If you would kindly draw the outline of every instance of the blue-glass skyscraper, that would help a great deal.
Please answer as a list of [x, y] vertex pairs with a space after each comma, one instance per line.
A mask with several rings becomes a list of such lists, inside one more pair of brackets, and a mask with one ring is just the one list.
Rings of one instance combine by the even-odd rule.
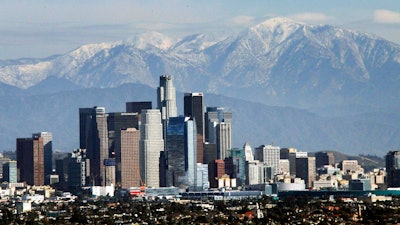
[[166, 163], [167, 167], [166, 174], [166, 186], [175, 186], [183, 189], [192, 188], [196, 186], [197, 148], [197, 136], [195, 122], [188, 117], [184, 117], [170, 117], [169, 120], [166, 132]]

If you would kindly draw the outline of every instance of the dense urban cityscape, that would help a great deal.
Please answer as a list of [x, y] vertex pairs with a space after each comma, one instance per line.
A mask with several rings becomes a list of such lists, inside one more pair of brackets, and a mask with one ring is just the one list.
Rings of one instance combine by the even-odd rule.
[[15, 156], [2, 156], [1, 216], [3, 224], [18, 223], [106, 223], [111, 224], [134, 223], [158, 223], [163, 224], [186, 223], [300, 223], [331, 224], [366, 221], [373, 223], [380, 222], [397, 223], [400, 204], [400, 151], [388, 151], [385, 160], [387, 165], [366, 170], [358, 160], [352, 159], [336, 160], [333, 151], [311, 153], [268, 143], [254, 148], [244, 140], [243, 147], [232, 147], [232, 122], [234, 115], [220, 106], [205, 106], [202, 92], [184, 94], [184, 115], [178, 115], [176, 94], [172, 75], [162, 75], [157, 90], [157, 105], [154, 109], [152, 102], [126, 102], [126, 112], [107, 112], [104, 107], [97, 106], [79, 109], [79, 146], [61, 158], [54, 158], [52, 146], [52, 133], [47, 131], [32, 133], [32, 137], [17, 138]]

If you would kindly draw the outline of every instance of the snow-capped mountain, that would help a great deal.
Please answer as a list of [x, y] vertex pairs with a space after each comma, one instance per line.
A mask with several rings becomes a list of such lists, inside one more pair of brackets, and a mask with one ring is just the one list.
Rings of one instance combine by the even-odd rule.
[[285, 18], [272, 18], [222, 41], [211, 40], [203, 34], [194, 34], [175, 41], [171, 38], [156, 32], [138, 34], [126, 40], [112, 43], [88, 44], [63, 55], [41, 60], [0, 61], [0, 82], [21, 88], [29, 88], [52, 76], [65, 79], [77, 85], [85, 87], [113, 87], [126, 83], [139, 83], [155, 87], [161, 74], [167, 73], [173, 75], [178, 91], [204, 91], [242, 98], [246, 98], [269, 104], [302, 106], [325, 105], [327, 101], [333, 104], [339, 104], [355, 102], [371, 103], [367, 96], [375, 96], [377, 103], [381, 103], [383, 98], [390, 96], [398, 100], [400, 72], [400, 46], [376, 36], [325, 25], [318, 26], [301, 23]]

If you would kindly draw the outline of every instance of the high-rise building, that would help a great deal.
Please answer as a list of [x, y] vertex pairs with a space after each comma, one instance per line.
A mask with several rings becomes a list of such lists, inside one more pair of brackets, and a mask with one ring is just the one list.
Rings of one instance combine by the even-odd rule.
[[205, 141], [210, 143], [217, 144], [218, 159], [224, 159], [227, 155], [227, 150], [232, 148], [232, 112], [227, 112], [221, 107], [207, 107], [205, 115]]
[[143, 101], [141, 102], [126, 102], [126, 112], [129, 113], [136, 113], [140, 114], [142, 110], [148, 109], [152, 109], [152, 102], [150, 101]]
[[157, 89], [157, 107], [161, 112], [162, 121], [167, 120], [171, 117], [176, 117], [177, 115], [176, 98], [176, 93], [175, 88], [173, 84], [173, 77], [170, 75], [164, 75], [160, 76], [159, 86]]
[[210, 143], [206, 142], [203, 146], [204, 146], [204, 154], [203, 159], [205, 164], [207, 164], [214, 161], [219, 158], [217, 154], [217, 145], [215, 144]]
[[386, 156], [385, 158], [386, 162], [387, 182], [387, 186], [390, 187], [400, 187], [400, 151], [389, 151]]
[[44, 179], [45, 181], [44, 170], [44, 155], [43, 138], [40, 137], [36, 138], [18, 138], [16, 141], [17, 168], [19, 172], [19, 182], [25, 182], [29, 185], [33, 185], [40, 186], [45, 184]]
[[232, 148], [227, 151], [228, 153], [228, 157], [232, 158], [235, 170], [234, 172], [235, 174], [234, 176], [237, 180], [237, 184], [240, 185], [245, 184], [245, 177], [246, 179], [245, 172], [245, 163], [246, 161], [245, 152], [244, 148]]
[[245, 184], [248, 185], [264, 184], [267, 182], [271, 179], [272, 175], [271, 167], [268, 167], [265, 163], [261, 162], [258, 160], [255, 160], [251, 161], [246, 161], [245, 164], [245, 177], [246, 175]]
[[17, 162], [15, 161], [7, 161], [9, 162], [5, 162], [2, 167], [3, 167], [3, 181], [5, 181], [9, 183], [16, 183], [18, 178], [17, 177]]
[[223, 159], [227, 157], [228, 155], [228, 150], [231, 149], [232, 145], [232, 134], [231, 123], [220, 122], [216, 127], [217, 145], [217, 157], [218, 155], [219, 159]]
[[196, 181], [197, 186], [197, 190], [201, 191], [209, 188], [208, 168], [208, 164], [205, 164], [197, 163], [197, 183]]
[[[86, 185], [87, 177], [87, 172], [86, 174], [87, 169], [86, 156], [86, 149], [76, 149], [72, 152], [71, 156], [64, 159], [65, 162], [60, 162], [59, 160], [59, 163], [57, 167], [57, 171], [62, 171], [67, 170], [67, 175], [68, 173], [67, 180], [68, 188], [74, 190], [74, 189], [82, 187]], [[60, 182], [61, 182], [61, 176], [65, 176], [64, 174], [59, 174]], [[66, 170], [64, 165], [65, 164], [67, 164]], [[62, 178], [64, 181], [65, 177], [64, 177]]]
[[220, 179], [225, 173], [225, 164], [224, 160], [216, 160], [214, 161], [209, 163], [208, 166], [208, 175], [210, 186], [210, 188], [217, 188], [218, 186], [218, 179]]
[[301, 158], [296, 158], [296, 175], [297, 177], [302, 179], [305, 181], [306, 187], [311, 188], [313, 184], [313, 180], [314, 182], [316, 178], [316, 170], [315, 157], [299, 157]]
[[246, 141], [243, 147], [245, 154], [245, 160], [248, 161], [253, 161], [254, 159], [254, 157], [252, 149], [249, 143], [247, 142]]
[[295, 148], [282, 148], [280, 151], [280, 159], [288, 159], [289, 161], [290, 175], [292, 178], [296, 177], [296, 157], [297, 149]]
[[280, 148], [279, 146], [267, 145], [262, 145], [257, 148], [256, 149], [256, 155], [255, 159], [265, 163], [268, 166], [272, 167], [273, 171], [273, 175], [279, 174], [280, 166], [279, 168], [280, 152]]
[[105, 186], [110, 186], [115, 185], [116, 181], [116, 165], [115, 158], [107, 158], [109, 159], [105, 159], [103, 162], [105, 169], [104, 176], [105, 182]]
[[0, 153], [0, 176], [2, 179], [4, 175], [3, 174], [3, 167], [1, 165], [5, 164], [5, 163], [10, 161], [11, 159], [7, 157]]
[[184, 115], [188, 117], [192, 117], [195, 120], [197, 133], [197, 162], [199, 163], [203, 163], [203, 156], [204, 152], [203, 148], [204, 136], [204, 110], [203, 93], [185, 93], [184, 96]]
[[129, 128], [121, 130], [121, 160], [120, 165], [121, 169], [120, 182], [122, 188], [137, 187], [142, 185], [141, 181], [140, 172], [139, 149], [140, 131], [134, 128]]
[[32, 138], [36, 138], [41, 137], [43, 138], [44, 154], [44, 170], [45, 180], [45, 184], [49, 184], [50, 180], [49, 178], [52, 173], [53, 169], [52, 160], [53, 162], [52, 155], [53, 155], [52, 150], [52, 133], [50, 132], [38, 132], [40, 133], [36, 133], [32, 134]]
[[109, 158], [108, 132], [107, 123], [107, 115], [104, 107], [95, 107], [91, 108], [79, 108], [80, 128], [80, 149], [86, 149], [86, 155], [90, 162], [90, 173], [89, 183], [92, 185], [101, 186], [105, 186], [105, 181], [104, 177], [105, 171], [104, 160]]
[[196, 187], [197, 165], [197, 153], [196, 149], [197, 145], [197, 135], [195, 123], [188, 117], [170, 117], [167, 128], [166, 137], [166, 146], [165, 150], [167, 171], [166, 169], [166, 186], [175, 186], [184, 189], [193, 189]]
[[161, 115], [160, 110], [157, 109], [153, 110], [142, 110], [141, 116], [140, 133], [140, 171], [141, 177], [147, 186], [155, 187], [159, 187], [160, 183], [159, 172], [159, 162], [160, 152], [164, 150], [163, 130], [161, 120]]
[[[134, 128], [139, 129], [138, 113], [127, 113], [115, 112], [113, 113], [108, 113], [107, 121], [108, 133], [109, 154], [111, 158], [115, 158], [116, 168], [115, 166], [116, 172], [116, 176], [115, 174], [117, 184], [121, 184], [122, 177], [121, 172], [124, 168], [121, 164], [122, 160], [121, 136], [122, 130], [126, 130], [128, 128]], [[129, 167], [131, 165], [124, 165]]]
[[325, 166], [326, 165], [334, 165], [334, 157], [333, 152], [318, 152], [316, 153], [315, 154], [316, 162], [316, 166], [317, 168], [321, 168]]

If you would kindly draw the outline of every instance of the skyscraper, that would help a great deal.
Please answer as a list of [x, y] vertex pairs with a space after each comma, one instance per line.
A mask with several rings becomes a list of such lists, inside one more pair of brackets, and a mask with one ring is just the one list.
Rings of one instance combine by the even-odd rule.
[[245, 154], [245, 159], [246, 161], [250, 161], [250, 162], [254, 160], [254, 157], [252, 149], [249, 143], [247, 142], [246, 141], [243, 147]]
[[140, 170], [139, 151], [139, 147], [140, 133], [138, 129], [132, 128], [129, 128], [121, 130], [121, 160], [120, 165], [121, 169], [120, 174], [120, 182], [122, 188], [137, 187], [141, 186]]
[[17, 162], [15, 161], [8, 161], [3, 164], [3, 181], [5, 181], [9, 183], [16, 183], [18, 178], [17, 175]]
[[217, 145], [217, 154], [219, 158], [219, 159], [223, 159], [228, 156], [228, 152], [227, 151], [232, 148], [232, 134], [231, 123], [220, 122], [216, 127]]
[[313, 182], [316, 178], [316, 170], [315, 157], [298, 157], [300, 158], [296, 158], [296, 176], [303, 179], [304, 180], [307, 187], [310, 188], [312, 187], [313, 183]]
[[175, 186], [184, 189], [188, 188], [193, 189], [196, 185], [197, 180], [196, 179], [197, 153], [196, 148], [197, 134], [194, 121], [188, 117], [184, 117], [170, 117], [167, 128], [166, 143], [166, 147], [165, 149], [167, 169], [166, 174], [166, 186]]
[[163, 131], [161, 121], [161, 115], [160, 110], [157, 109], [153, 110], [142, 110], [141, 116], [140, 133], [140, 171], [141, 177], [147, 186], [155, 187], [159, 187], [159, 162], [160, 152], [164, 150]]
[[[139, 122], [138, 119], [138, 113], [127, 113], [115, 112], [113, 113], [108, 113], [107, 121], [108, 129], [108, 141], [109, 147], [110, 157], [115, 157], [116, 169], [116, 175], [115, 175], [117, 183], [121, 183], [121, 171], [124, 169], [121, 163], [123, 159], [122, 156], [121, 140], [121, 136], [122, 130], [126, 130], [128, 128], [134, 128], [138, 129]], [[125, 166], [131, 166], [126, 164], [125, 164]]]
[[203, 163], [203, 155], [204, 123], [204, 112], [203, 93], [185, 93], [184, 96], [184, 115], [188, 117], [192, 117], [194, 120], [196, 124], [197, 136], [197, 162], [199, 163]]
[[217, 155], [219, 159], [224, 159], [227, 155], [227, 150], [232, 148], [232, 112], [227, 112], [221, 107], [207, 107], [205, 115], [205, 141], [217, 145]]
[[109, 158], [108, 143], [107, 115], [104, 107], [95, 107], [91, 108], [79, 108], [80, 128], [80, 149], [86, 149], [86, 155], [90, 162], [90, 183], [93, 185], [98, 185], [105, 186], [105, 181], [104, 177], [105, 171], [104, 160]]
[[280, 166], [279, 168], [280, 152], [280, 148], [279, 146], [267, 145], [262, 145], [257, 148], [256, 149], [256, 160], [260, 160], [260, 161], [265, 163], [268, 166], [272, 167], [273, 171], [273, 175], [279, 174]]
[[167, 120], [171, 117], [176, 117], [177, 115], [176, 98], [176, 93], [175, 88], [173, 84], [173, 77], [170, 75], [164, 75], [160, 76], [159, 86], [157, 89], [157, 107], [161, 112], [162, 121]]
[[138, 113], [140, 114], [142, 110], [147, 109], [152, 109], [152, 102], [150, 101], [144, 101], [142, 102], [126, 102], [126, 112], [129, 113]]
[[244, 184], [245, 182], [245, 165], [246, 161], [245, 150], [244, 148], [234, 148], [227, 150], [227, 156], [231, 158], [232, 158], [235, 170], [234, 172], [235, 174], [233, 177], [237, 178], [237, 184], [240, 185]]
[[325, 165], [334, 165], [334, 157], [333, 152], [319, 152], [315, 153], [316, 162], [316, 166], [317, 168], [321, 168]]
[[19, 172], [19, 182], [25, 182], [29, 185], [35, 185], [37, 186], [44, 185], [44, 155], [43, 138], [39, 137], [35, 138], [18, 138], [16, 141], [17, 168]]
[[48, 132], [39, 132], [41, 133], [36, 133], [32, 134], [32, 138], [36, 138], [41, 137], [43, 138], [44, 154], [44, 169], [45, 183], [48, 184], [50, 180], [49, 177], [52, 173], [53, 166], [52, 161], [52, 133]]
[[289, 161], [290, 175], [292, 178], [296, 177], [296, 157], [297, 149], [295, 148], [282, 148], [280, 151], [280, 159], [288, 159]]
[[220, 179], [225, 173], [225, 164], [224, 160], [220, 160], [220, 159], [208, 163], [208, 174], [210, 186], [210, 188], [217, 188], [218, 186], [218, 179]]
[[386, 161], [387, 183], [388, 187], [400, 187], [400, 151], [392, 151], [388, 152], [385, 158], [387, 160]]

